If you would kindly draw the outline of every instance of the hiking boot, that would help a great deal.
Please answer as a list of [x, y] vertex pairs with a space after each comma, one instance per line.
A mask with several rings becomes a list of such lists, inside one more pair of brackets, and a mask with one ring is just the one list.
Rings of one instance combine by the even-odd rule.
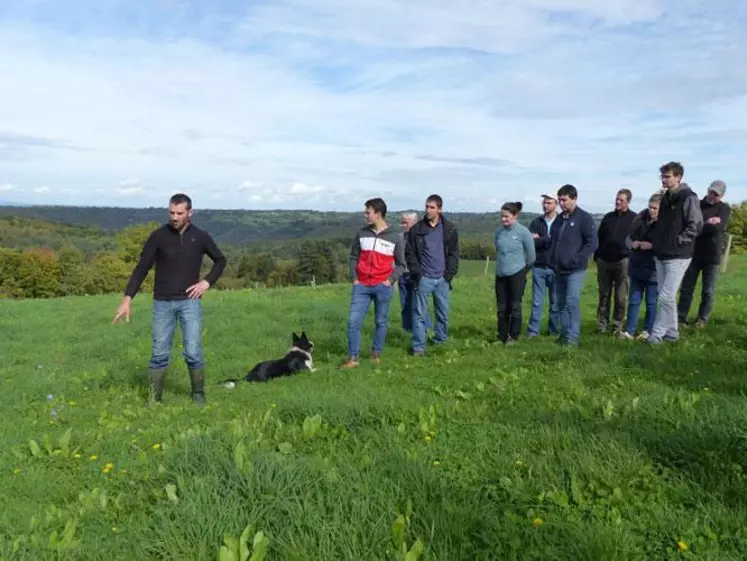
[[149, 381], [148, 404], [151, 405], [162, 402], [162, 396], [166, 371], [165, 367], [161, 368], [150, 368], [148, 375]]
[[380, 353], [376, 352], [377, 351], [372, 351], [369, 357], [371, 362], [378, 363], [380, 362]]
[[205, 377], [203, 368], [189, 368], [189, 372], [192, 390], [192, 399], [194, 403], [200, 407], [204, 406], [206, 403], [206, 399], [204, 393], [204, 381]]
[[341, 365], [341, 368], [345, 369], [349, 369], [356, 368], [359, 366], [359, 359], [350, 357]]

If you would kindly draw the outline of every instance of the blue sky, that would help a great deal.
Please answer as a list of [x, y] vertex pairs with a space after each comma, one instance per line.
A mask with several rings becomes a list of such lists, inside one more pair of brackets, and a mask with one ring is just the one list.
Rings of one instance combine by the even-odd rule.
[[726, 180], [730, 203], [747, 199], [742, 164], [747, 145], [747, 2], [724, 0], [705, 8], [703, 1], [647, 0], [279, 0], [258, 2], [177, 0], [100, 0], [90, 9], [83, 1], [19, 0], [0, 4], [0, 202], [138, 206], [163, 206], [174, 191], [189, 192], [198, 208], [277, 208], [359, 210], [367, 197], [382, 196], [392, 209], [421, 208], [427, 194], [441, 193], [448, 211], [493, 211], [507, 200], [523, 200], [527, 210], [539, 210], [539, 195], [571, 182], [579, 188], [581, 205], [592, 211], [609, 210], [618, 188], [632, 188], [636, 210], [658, 186], [658, 166], [673, 159], [684, 163], [686, 180], [701, 196], [712, 179]]

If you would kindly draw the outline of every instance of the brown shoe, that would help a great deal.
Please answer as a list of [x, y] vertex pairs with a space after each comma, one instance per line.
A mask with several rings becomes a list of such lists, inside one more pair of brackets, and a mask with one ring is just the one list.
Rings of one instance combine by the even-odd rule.
[[349, 358], [341, 365], [341, 368], [346, 369], [357, 368], [359, 365], [359, 359]]
[[372, 351], [370, 354], [370, 360], [375, 363], [379, 363], [380, 361], [380, 356], [378, 352]]

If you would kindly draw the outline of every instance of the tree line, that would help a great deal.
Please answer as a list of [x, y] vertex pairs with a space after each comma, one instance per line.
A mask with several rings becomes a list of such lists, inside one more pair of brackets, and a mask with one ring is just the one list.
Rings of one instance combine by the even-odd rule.
[[[160, 223], [153, 222], [128, 226], [108, 236], [88, 227], [68, 226], [21, 219], [0, 224], [0, 298], [46, 298], [74, 295], [94, 295], [122, 292], [148, 236]], [[348, 279], [348, 259], [352, 236], [291, 239], [280, 243], [251, 246], [240, 246], [219, 242], [228, 259], [226, 270], [214, 288], [219, 290], [316, 284], [344, 282]], [[461, 258], [467, 260], [483, 260], [494, 255], [492, 235], [484, 233], [477, 235], [462, 235], [460, 241]], [[747, 200], [739, 205], [733, 205], [728, 232], [733, 234], [732, 253], [747, 253]], [[142, 287], [143, 292], [152, 291], [154, 274], [152, 270]], [[48, 237], [54, 239], [55, 243], [34, 246]], [[205, 273], [212, 263], [206, 257], [204, 265]], [[1, 247], [12, 239], [15, 247]]]

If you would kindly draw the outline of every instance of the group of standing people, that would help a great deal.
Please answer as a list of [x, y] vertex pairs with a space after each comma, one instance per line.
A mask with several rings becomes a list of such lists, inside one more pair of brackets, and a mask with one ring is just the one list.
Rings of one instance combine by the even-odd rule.
[[[563, 345], [577, 345], [580, 332], [580, 295], [589, 260], [592, 255], [596, 264], [599, 293], [597, 312], [597, 331], [602, 333], [610, 331], [610, 314], [612, 306], [612, 331], [622, 339], [641, 339], [653, 344], [678, 340], [680, 327], [686, 325], [698, 276], [702, 274], [702, 297], [694, 325], [704, 327], [713, 311], [723, 236], [730, 216], [730, 206], [723, 201], [727, 185], [721, 180], [714, 180], [701, 200], [683, 180], [684, 168], [679, 162], [670, 162], [659, 168], [662, 188], [649, 198], [647, 208], [637, 214], [629, 208], [633, 196], [629, 189], [617, 191], [614, 210], [606, 214], [596, 229], [590, 215], [576, 205], [577, 191], [571, 184], [562, 186], [556, 196], [542, 195], [543, 213], [526, 228], [516, 222], [520, 203], [508, 203], [502, 207], [502, 227], [496, 232], [496, 295], [498, 314], [498, 340], [510, 345], [518, 338], [521, 324], [521, 305], [527, 271], [532, 270], [532, 309], [526, 332], [528, 337], [539, 336], [543, 304], [548, 293], [550, 302], [547, 329]], [[646, 308], [643, 329], [638, 331], [640, 306], [645, 299]], [[535, 245], [528, 243], [530, 235]]]
[[[596, 327], [601, 333], [609, 330], [611, 301], [614, 292], [612, 328], [622, 339], [641, 338], [652, 344], [679, 339], [679, 326], [686, 323], [697, 279], [702, 274], [702, 298], [694, 324], [704, 327], [712, 313], [723, 238], [731, 208], [722, 201], [727, 185], [721, 180], [712, 181], [702, 201], [682, 179], [685, 169], [676, 161], [659, 167], [662, 189], [650, 197], [647, 208], [638, 214], [629, 209], [633, 193], [623, 188], [616, 194], [615, 210], [605, 215], [598, 229], [591, 215], [577, 204], [578, 192], [572, 184], [562, 185], [555, 196], [542, 195], [543, 215], [533, 220], [527, 229], [518, 220], [523, 204], [516, 202], [504, 203], [494, 241], [496, 251], [495, 292], [497, 307], [497, 340], [507, 345], [515, 344], [522, 331], [522, 303], [529, 271], [532, 275], [532, 305], [526, 333], [529, 338], [540, 335], [543, 304], [547, 294], [550, 300], [547, 330], [562, 346], [578, 346], [581, 328], [580, 299], [591, 256], [597, 264], [599, 292]], [[412, 355], [425, 356], [428, 330], [435, 323], [431, 342], [439, 345], [448, 339], [451, 284], [459, 269], [459, 236], [456, 226], [442, 215], [443, 199], [434, 193], [426, 199], [424, 216], [420, 221], [415, 213], [403, 214], [400, 231], [386, 223], [387, 205], [380, 197], [365, 201], [366, 225], [355, 235], [350, 252], [351, 298], [348, 323], [348, 355], [342, 366], [353, 369], [359, 365], [361, 325], [373, 302], [375, 327], [370, 360], [378, 363], [387, 337], [389, 304], [398, 284], [402, 311], [402, 327], [412, 335]], [[181, 192], [169, 200], [169, 222], [149, 234], [113, 321], [129, 320], [132, 301], [152, 266], [156, 267], [152, 318], [153, 344], [149, 367], [150, 402], [160, 402], [176, 325], [180, 324], [194, 403], [204, 406], [204, 356], [202, 348], [202, 295], [220, 278], [227, 260], [208, 233], [192, 224], [192, 200]], [[204, 254], [214, 262], [209, 272], [200, 281], [200, 271]], [[645, 297], [646, 311], [642, 330], [637, 333], [639, 310]], [[429, 302], [434, 304], [434, 323], [430, 319]]]
[[428, 302], [431, 298], [434, 306], [435, 328], [431, 341], [435, 344], [446, 342], [448, 335], [450, 295], [453, 280], [459, 270], [459, 236], [456, 226], [443, 216], [443, 198], [436, 193], [426, 199], [424, 217], [419, 221], [415, 213], [403, 214], [401, 225], [404, 232], [386, 223], [387, 205], [381, 198], [370, 199], [364, 203], [366, 223], [354, 237], [350, 255], [350, 274], [353, 283], [348, 324], [348, 354], [342, 368], [354, 368], [360, 365], [360, 338], [361, 326], [372, 302], [374, 306], [374, 335], [369, 357], [372, 362], [379, 362], [388, 331], [389, 304], [394, 293], [395, 282], [399, 288], [403, 328], [412, 335], [411, 353], [415, 356], [424, 356], [427, 342], [427, 330], [431, 325]]

